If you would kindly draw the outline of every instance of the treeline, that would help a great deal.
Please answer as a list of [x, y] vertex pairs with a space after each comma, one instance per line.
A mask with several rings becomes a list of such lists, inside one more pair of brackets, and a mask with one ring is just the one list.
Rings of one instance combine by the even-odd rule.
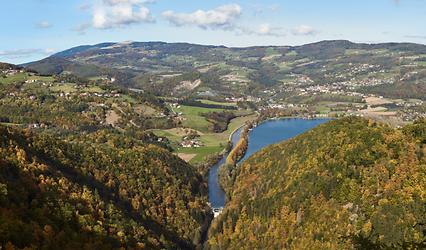
[[364, 93], [372, 93], [383, 96], [387, 97], [396, 98], [402, 98], [407, 99], [412, 98], [417, 99], [426, 100], [426, 84], [424, 84], [425, 78], [419, 80], [409, 81], [401, 83], [389, 84], [385, 84], [366, 88], [361, 91]]
[[236, 118], [236, 115], [232, 112], [224, 111], [222, 112], [212, 112], [201, 114], [212, 124], [208, 127], [210, 131], [216, 133], [221, 133], [228, 129], [228, 125], [232, 119]]
[[229, 154], [227, 158], [226, 163], [229, 165], [233, 165], [235, 166], [244, 156], [248, 147], [249, 133], [252, 128], [253, 128], [254, 124], [255, 123], [246, 123], [246, 124], [241, 132], [240, 139]]
[[424, 249], [426, 245], [425, 237], [426, 227], [426, 195], [425, 191], [426, 177], [426, 121], [422, 120], [401, 129], [396, 129], [368, 120], [352, 117], [332, 121], [285, 142], [265, 148], [251, 157], [238, 168], [227, 205], [221, 216], [215, 221], [210, 229], [207, 249]]
[[260, 112], [260, 114], [257, 120], [257, 122], [260, 122], [271, 118], [286, 117], [298, 115], [302, 114], [307, 113], [307, 110], [302, 110], [289, 109], [269, 108], [267, 109], [265, 109]]
[[223, 105], [215, 104], [204, 103], [200, 101], [191, 99], [187, 99], [185, 100], [179, 101], [179, 104], [182, 105], [199, 107], [206, 108], [216, 109], [233, 110], [237, 110], [238, 108], [239, 107]]

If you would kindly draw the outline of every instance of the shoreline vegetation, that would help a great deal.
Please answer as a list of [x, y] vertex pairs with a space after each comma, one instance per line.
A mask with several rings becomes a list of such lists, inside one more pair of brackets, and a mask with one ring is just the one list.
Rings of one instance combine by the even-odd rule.
[[246, 152], [248, 147], [248, 143], [249, 131], [253, 128], [255, 123], [254, 122], [250, 122], [245, 124], [240, 136], [239, 140], [230, 152], [226, 160], [226, 164], [231, 165], [236, 165], [244, 156]]
[[236, 176], [236, 172], [238, 168], [236, 167], [238, 162], [244, 157], [248, 148], [249, 136], [249, 132], [252, 127], [253, 129], [254, 123], [249, 123], [251, 124], [246, 124], [242, 132], [241, 133], [240, 138], [236, 145], [232, 149], [227, 157], [225, 164], [219, 167], [218, 174], [219, 184], [225, 192], [226, 196], [226, 201], [229, 199], [230, 189], [234, 181]]

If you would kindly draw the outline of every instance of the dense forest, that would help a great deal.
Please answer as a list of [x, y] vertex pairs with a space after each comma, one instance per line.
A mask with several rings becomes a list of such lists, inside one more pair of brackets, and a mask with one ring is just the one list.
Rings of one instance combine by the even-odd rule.
[[41, 249], [116, 249], [123, 247], [130, 249], [194, 249], [201, 243], [202, 232], [206, 230], [210, 216], [210, 210], [207, 205], [206, 185], [193, 167], [185, 163], [165, 150], [152, 145], [137, 143], [121, 134], [112, 134], [102, 131], [82, 137], [71, 137], [65, 142], [44, 134], [35, 134], [28, 130], [0, 126], [0, 245], [8, 247]]
[[208, 248], [213, 249], [424, 249], [426, 245], [426, 144], [426, 121], [420, 121], [401, 129], [395, 129], [372, 121], [359, 118], [345, 118], [330, 122], [286, 142], [271, 146], [259, 152], [251, 157], [239, 167], [237, 177], [231, 188], [230, 200], [221, 216], [213, 224], [209, 233]]

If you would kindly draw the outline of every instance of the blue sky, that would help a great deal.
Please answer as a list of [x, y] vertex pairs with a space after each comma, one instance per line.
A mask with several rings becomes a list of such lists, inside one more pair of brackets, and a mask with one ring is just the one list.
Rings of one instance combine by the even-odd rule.
[[201, 0], [197, 1], [183, 0], [25, 0], [14, 1], [3, 0], [0, 9], [0, 61], [15, 63], [22, 63], [43, 58], [53, 53], [83, 44], [93, 44], [110, 41], [154, 41], [181, 42], [233, 46], [274, 45], [298, 45], [322, 40], [345, 39], [357, 42], [377, 43], [382, 42], [410, 42], [426, 44], [426, 0], [264, 0], [234, 0]]

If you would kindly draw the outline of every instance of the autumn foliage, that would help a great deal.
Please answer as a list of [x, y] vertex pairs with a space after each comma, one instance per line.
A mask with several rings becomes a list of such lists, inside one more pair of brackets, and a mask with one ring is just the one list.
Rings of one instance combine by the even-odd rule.
[[129, 138], [119, 135], [104, 133], [93, 134], [85, 138], [79, 137], [65, 141], [41, 134], [36, 135], [24, 130], [8, 128], [0, 126], [0, 246], [33, 249], [117, 249], [121, 247], [128, 249], [192, 249], [201, 243], [202, 233], [207, 227], [210, 214], [206, 197], [206, 186], [196, 170], [167, 151], [152, 145], [131, 144]]
[[360, 118], [347, 118], [329, 122], [286, 142], [271, 146], [254, 155], [240, 166], [233, 185], [229, 203], [221, 216], [214, 223], [209, 232], [208, 248], [213, 249], [424, 249], [426, 245], [426, 207], [425, 122], [421, 121], [415, 124], [400, 130]]

